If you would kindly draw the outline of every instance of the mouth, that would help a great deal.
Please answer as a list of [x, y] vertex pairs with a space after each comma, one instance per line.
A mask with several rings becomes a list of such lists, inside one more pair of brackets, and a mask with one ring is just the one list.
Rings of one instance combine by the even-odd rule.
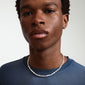
[[43, 30], [36, 30], [30, 33], [30, 37], [37, 39], [41, 38], [45, 38], [47, 35], [49, 33]]

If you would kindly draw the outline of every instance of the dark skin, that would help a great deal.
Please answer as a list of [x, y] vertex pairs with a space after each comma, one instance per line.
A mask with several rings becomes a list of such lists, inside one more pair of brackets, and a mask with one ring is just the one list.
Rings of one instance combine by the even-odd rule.
[[[61, 8], [62, 7], [61, 2], [61, 0], [21, 0], [20, 5], [20, 21], [22, 28], [23, 33], [25, 38], [29, 43], [30, 51], [30, 57], [29, 61], [30, 65], [34, 67], [34, 68], [43, 69], [51, 69], [59, 67], [61, 65], [63, 57], [62, 59], [62, 55], [63, 56], [61, 52], [61, 38], [63, 29], [65, 29], [67, 25], [68, 21], [68, 14], [64, 14], [63, 16]], [[64, 64], [67, 60], [68, 59], [64, 56], [65, 62], [64, 60]]]

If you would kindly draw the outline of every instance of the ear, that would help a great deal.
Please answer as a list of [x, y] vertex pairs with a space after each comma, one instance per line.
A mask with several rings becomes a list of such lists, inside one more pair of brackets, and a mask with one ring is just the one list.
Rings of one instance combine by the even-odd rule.
[[63, 28], [64, 30], [67, 26], [69, 19], [69, 15], [68, 14], [64, 14], [63, 17]]

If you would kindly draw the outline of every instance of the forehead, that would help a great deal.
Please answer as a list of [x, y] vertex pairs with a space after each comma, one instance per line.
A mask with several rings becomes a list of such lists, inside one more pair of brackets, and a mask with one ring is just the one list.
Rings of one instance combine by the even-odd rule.
[[26, 5], [35, 6], [37, 7], [42, 5], [43, 6], [42, 4], [46, 4], [53, 3], [57, 5], [59, 7], [61, 7], [61, 0], [21, 0], [20, 3], [20, 7], [22, 7]]

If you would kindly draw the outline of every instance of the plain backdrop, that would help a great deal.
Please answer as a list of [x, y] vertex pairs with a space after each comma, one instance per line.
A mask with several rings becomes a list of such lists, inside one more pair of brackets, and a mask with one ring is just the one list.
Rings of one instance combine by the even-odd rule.
[[[27, 42], [25, 40], [23, 36], [19, 21], [15, 7], [15, 0], [0, 0], [0, 66], [4, 64], [21, 58], [27, 55], [29, 55], [29, 46]], [[83, 65], [85, 65], [85, 0], [71, 0], [71, 5], [70, 10], [71, 8], [69, 21], [67, 28], [64, 31], [63, 29], [62, 43], [62, 47], [61, 45], [62, 49], [61, 50], [64, 55], [68, 56], [73, 59], [79, 63]]]

